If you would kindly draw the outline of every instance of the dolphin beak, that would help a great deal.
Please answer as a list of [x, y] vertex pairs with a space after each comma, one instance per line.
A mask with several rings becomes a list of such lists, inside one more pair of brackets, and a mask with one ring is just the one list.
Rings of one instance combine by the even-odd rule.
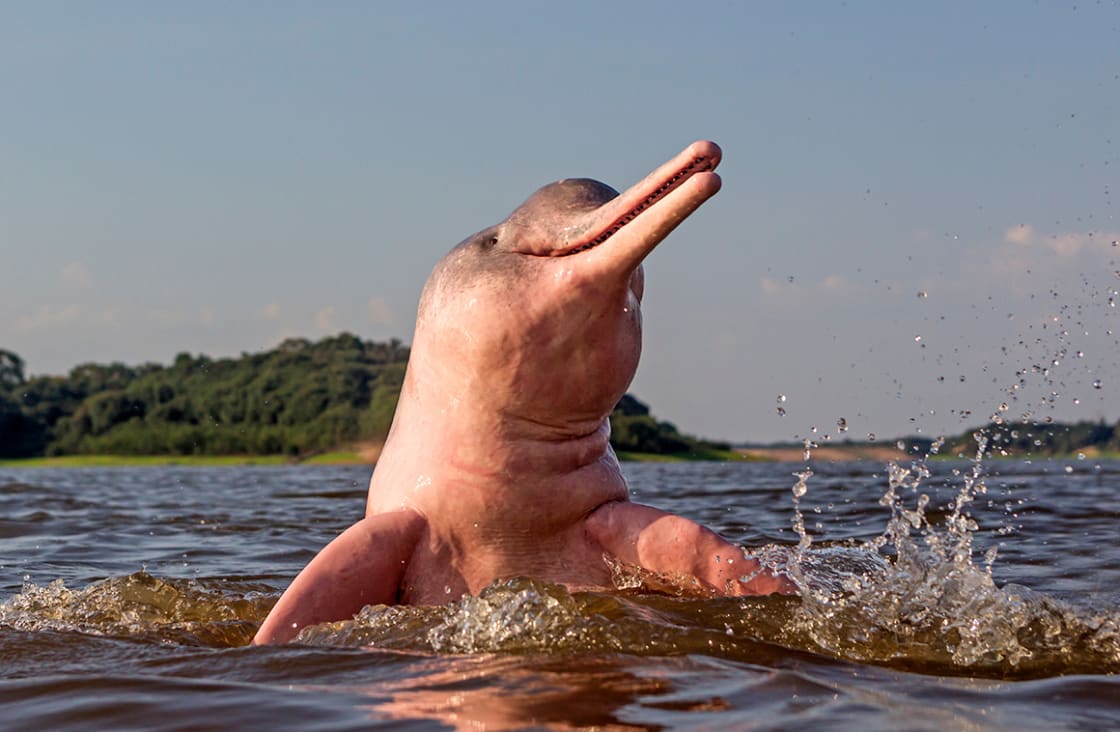
[[587, 251], [580, 256], [588, 267], [625, 274], [633, 272], [648, 254], [678, 225], [721, 188], [721, 178], [713, 171], [721, 159], [721, 150], [713, 141], [696, 141], [614, 199], [587, 214], [586, 228], [580, 226], [581, 236], [566, 247], [572, 253]]

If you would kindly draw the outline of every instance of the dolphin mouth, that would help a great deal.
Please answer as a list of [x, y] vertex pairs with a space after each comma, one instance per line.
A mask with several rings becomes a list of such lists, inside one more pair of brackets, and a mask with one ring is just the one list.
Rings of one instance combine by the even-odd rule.
[[[639, 182], [589, 215], [591, 219], [579, 238], [562, 248], [552, 251], [551, 256], [557, 257], [573, 255], [593, 249], [617, 234], [697, 174], [713, 171], [720, 162], [721, 152], [718, 146], [711, 142], [701, 141], [693, 144]], [[694, 206], [678, 217], [677, 223], [691, 213]]]

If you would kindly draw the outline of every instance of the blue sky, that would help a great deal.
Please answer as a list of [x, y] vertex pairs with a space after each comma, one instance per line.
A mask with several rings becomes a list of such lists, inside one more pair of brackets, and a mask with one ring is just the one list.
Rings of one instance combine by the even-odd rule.
[[576, 175], [626, 187], [695, 138], [713, 138], [724, 148], [723, 191], [647, 259], [646, 347], [632, 391], [686, 431], [735, 440], [841, 437], [961, 431], [997, 413], [1068, 419], [1120, 419], [1120, 296], [1120, 221], [1120, 6], [1102, 3], [562, 3], [6, 3], [0, 6], [0, 346], [23, 355], [31, 373], [62, 373], [83, 361], [168, 362], [180, 351], [221, 356], [268, 348], [288, 336], [319, 337], [346, 329], [368, 338], [410, 340], [418, 292], [433, 264], [462, 237], [499, 220], [541, 184]]

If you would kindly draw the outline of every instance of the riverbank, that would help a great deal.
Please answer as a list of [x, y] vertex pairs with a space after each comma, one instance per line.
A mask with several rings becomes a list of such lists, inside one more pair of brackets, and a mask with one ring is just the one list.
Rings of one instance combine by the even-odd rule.
[[[380, 445], [368, 444], [353, 449], [326, 452], [302, 458], [280, 455], [72, 455], [0, 460], [0, 467], [20, 468], [144, 467], [161, 466], [257, 466], [280, 465], [351, 465], [374, 464], [380, 452]], [[630, 452], [618, 452], [619, 460], [631, 462], [738, 461], [766, 459], [730, 450], [715, 450], [708, 449], [674, 454], [657, 454]]]
[[[302, 458], [280, 455], [153, 455], [143, 456], [121, 455], [73, 455], [0, 460], [0, 468], [84, 468], [89, 467], [234, 466], [305, 465], [373, 465], [380, 451], [379, 447], [364, 446], [357, 449], [326, 452]], [[658, 454], [621, 451], [616, 453], [622, 462], [804, 462], [804, 448], [784, 447], [753, 447], [730, 450], [699, 450], [669, 454]], [[881, 463], [906, 460], [915, 456], [891, 446], [829, 446], [812, 448], [811, 459], [817, 462], [873, 461]], [[1080, 459], [1081, 455], [1091, 459], [1120, 459], [1120, 454], [1090, 450], [1074, 455], [1039, 455], [1034, 459]], [[1024, 457], [1012, 455], [1007, 458]]]
[[71, 455], [0, 460], [0, 468], [74, 468], [97, 467], [141, 467], [184, 466], [198, 467], [292, 465], [341, 465], [366, 463], [357, 452], [332, 452], [312, 456], [305, 459], [297, 459], [284, 455], [149, 455], [142, 456], [126, 455]]
[[[893, 445], [882, 444], [880, 445], [823, 445], [811, 449], [811, 458], [816, 461], [839, 462], [866, 460], [884, 462], [908, 458], [909, 454]], [[784, 446], [762, 447], [739, 448], [737, 452], [749, 459], [766, 461], [803, 462], [805, 449], [799, 446]]]

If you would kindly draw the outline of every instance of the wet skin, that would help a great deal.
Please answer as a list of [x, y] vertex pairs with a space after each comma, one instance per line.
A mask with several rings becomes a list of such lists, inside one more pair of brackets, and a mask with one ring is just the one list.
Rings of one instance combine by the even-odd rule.
[[712, 595], [753, 595], [795, 591], [788, 579], [767, 574], [741, 550], [695, 522], [631, 501], [609, 438], [609, 414], [633, 379], [641, 349], [642, 260], [682, 221], [719, 190], [720, 149], [705, 140], [690, 146], [623, 193], [590, 179], [562, 180], [541, 188], [504, 221], [461, 242], [436, 266], [422, 292], [409, 364], [393, 424], [369, 485], [366, 515], [323, 549], [293, 582], [262, 625], [253, 643], [284, 642], [307, 625], [350, 618], [368, 603], [443, 604], [506, 577], [529, 576], [577, 587], [610, 587], [609, 558], [683, 580]]

